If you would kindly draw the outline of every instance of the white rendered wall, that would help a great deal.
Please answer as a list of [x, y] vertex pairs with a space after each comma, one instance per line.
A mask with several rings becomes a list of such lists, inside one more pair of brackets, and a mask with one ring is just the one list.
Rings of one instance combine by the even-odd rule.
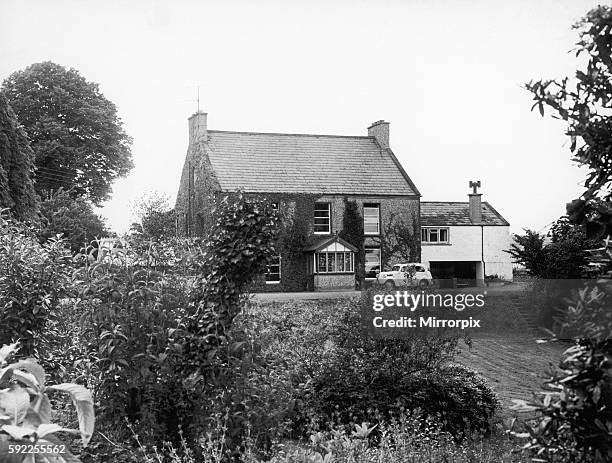
[[[481, 226], [449, 226], [449, 244], [432, 244], [422, 243], [422, 262], [427, 265], [432, 261], [472, 261], [481, 262], [484, 254], [485, 270], [486, 275], [496, 275], [507, 280], [512, 280], [512, 267], [511, 256], [503, 251], [510, 248], [509, 226], [484, 226], [481, 233]], [[482, 272], [478, 265], [478, 277], [482, 279]]]

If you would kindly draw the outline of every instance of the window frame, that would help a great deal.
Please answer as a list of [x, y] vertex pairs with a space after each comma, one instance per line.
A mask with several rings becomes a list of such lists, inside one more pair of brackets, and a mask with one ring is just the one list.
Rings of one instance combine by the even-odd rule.
[[[265, 283], [270, 285], [277, 284], [281, 284], [282, 272], [282, 255], [277, 255], [272, 257], [279, 260], [277, 264], [270, 264], [266, 265], [266, 269], [264, 277], [265, 277]], [[278, 280], [268, 280], [268, 275], [275, 275], [278, 274]], [[273, 273], [269, 271], [271, 267], [275, 267], [278, 266], [278, 272]]]
[[[421, 242], [425, 244], [432, 245], [443, 245], [450, 244], [450, 227], [421, 227]], [[444, 240], [441, 239], [444, 232], [446, 235], [446, 239]], [[435, 240], [431, 240], [434, 235], [436, 238]]]
[[[313, 233], [320, 235], [327, 235], [331, 234], [332, 227], [331, 226], [332, 219], [331, 214], [331, 202], [315, 202], [314, 208], [313, 221]], [[327, 231], [317, 231], [317, 226], [316, 219], [327, 218]], [[317, 217], [317, 205], [327, 205], [327, 217]], [[319, 212], [322, 210], [320, 208]]]
[[[355, 253], [351, 251], [324, 251], [322, 252], [315, 252], [313, 255], [314, 262], [313, 273], [326, 275], [331, 274], [355, 274], [354, 265], [354, 257]], [[325, 270], [321, 272], [320, 261], [320, 256], [325, 255]], [[334, 255], [333, 260], [333, 271], [329, 271], [330, 266], [329, 264], [330, 260], [330, 255]], [[347, 254], [351, 256], [348, 261], [350, 269], [347, 270], [346, 266], [347, 260]], [[342, 271], [338, 270], [340, 260], [343, 260]]]
[[[380, 203], [363, 203], [363, 221], [364, 235], [371, 236], [377, 236], [381, 234], [381, 212]], [[376, 220], [377, 232], [366, 232], [366, 209], [376, 209], [377, 213], [377, 222]]]

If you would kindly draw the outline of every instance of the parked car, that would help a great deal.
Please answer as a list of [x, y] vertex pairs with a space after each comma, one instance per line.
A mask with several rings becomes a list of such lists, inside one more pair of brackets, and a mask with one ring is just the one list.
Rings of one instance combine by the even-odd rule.
[[380, 265], [376, 264], [368, 268], [366, 264], [365, 273], [365, 278], [368, 279], [376, 279], [378, 275], [380, 272]]
[[422, 263], [406, 263], [404, 264], [397, 264], [392, 267], [391, 271], [384, 271], [379, 273], [377, 277], [377, 282], [388, 289], [392, 289], [398, 287], [417, 286], [423, 289], [433, 285], [433, 279], [430, 271]]

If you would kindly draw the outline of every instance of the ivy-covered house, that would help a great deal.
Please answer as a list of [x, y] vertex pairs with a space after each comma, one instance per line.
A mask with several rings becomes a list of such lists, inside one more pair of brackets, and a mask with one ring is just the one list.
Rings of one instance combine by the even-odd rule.
[[410, 259], [418, 262], [420, 258], [420, 193], [389, 147], [389, 123], [380, 120], [371, 125], [364, 136], [344, 136], [240, 132], [208, 130], [206, 113], [198, 112], [189, 118], [189, 143], [176, 203], [179, 234], [190, 236], [202, 235], [212, 220], [211, 213], [215, 197], [240, 190], [248, 194], [263, 196], [278, 208], [283, 217], [283, 230], [277, 246], [279, 255], [258, 282], [256, 291], [294, 291], [354, 288], [366, 271], [389, 262]]

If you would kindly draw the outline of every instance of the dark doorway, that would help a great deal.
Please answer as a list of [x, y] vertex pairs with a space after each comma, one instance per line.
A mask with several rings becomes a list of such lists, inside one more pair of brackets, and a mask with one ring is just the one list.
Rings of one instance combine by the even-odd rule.
[[441, 286], [477, 286], [477, 262], [473, 261], [437, 261], [435, 262], [430, 262], [430, 270], [434, 279], [440, 280]]

